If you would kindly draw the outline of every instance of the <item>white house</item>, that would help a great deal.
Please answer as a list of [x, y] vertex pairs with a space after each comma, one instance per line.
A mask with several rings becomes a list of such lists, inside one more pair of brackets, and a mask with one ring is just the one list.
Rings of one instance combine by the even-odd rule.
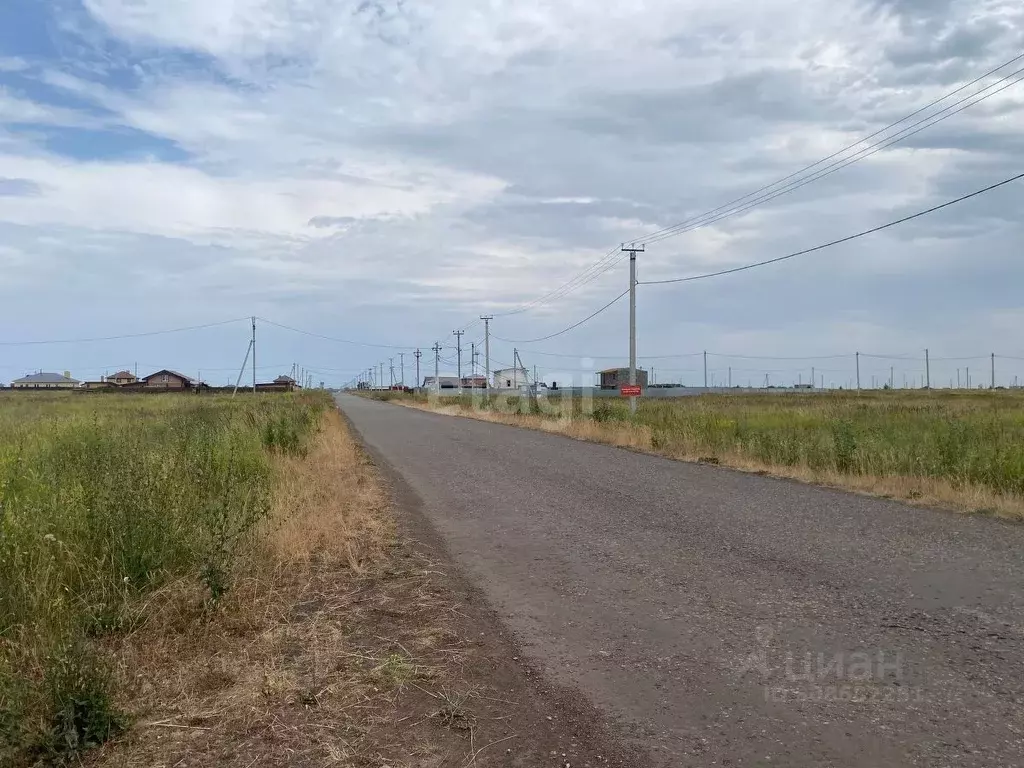
[[493, 388], [498, 389], [517, 389], [529, 383], [529, 375], [525, 368], [511, 368], [497, 370], [493, 372]]

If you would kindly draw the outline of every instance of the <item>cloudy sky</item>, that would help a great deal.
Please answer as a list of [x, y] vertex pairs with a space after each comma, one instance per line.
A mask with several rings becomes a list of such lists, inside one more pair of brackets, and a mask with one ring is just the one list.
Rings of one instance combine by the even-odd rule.
[[[246, 353], [247, 321], [173, 334], [60, 345], [22, 342], [108, 337], [230, 321], [252, 315], [322, 336], [393, 347], [356, 346], [258, 323], [260, 377], [271, 378], [297, 362], [330, 384], [404, 351], [410, 381], [414, 350], [441, 341], [453, 361], [453, 330], [466, 327], [465, 346], [482, 338], [481, 313], [495, 313], [494, 336], [522, 341], [547, 336], [589, 315], [629, 286], [626, 260], [564, 296], [556, 290], [624, 242], [696, 216], [818, 161], [1024, 52], [1024, 8], [1018, 0], [627, 0], [616, 3], [523, 0], [5, 0], [0, 5], [0, 382], [34, 370], [68, 370], [83, 379], [137, 363], [141, 373], [167, 366], [225, 383]], [[1024, 275], [1021, 182], [911, 224], [788, 262], [719, 279], [638, 289], [639, 348], [660, 379], [702, 380], [701, 358], [670, 356], [710, 350], [712, 371], [721, 382], [731, 364], [737, 383], [806, 379], [812, 366], [838, 385], [853, 377], [853, 351], [897, 357], [978, 357], [933, 364], [937, 384], [970, 365], [973, 382], [988, 381], [989, 352], [997, 352], [999, 384], [1023, 375]], [[742, 214], [649, 246], [638, 262], [641, 281], [688, 275], [770, 258], [866, 229], [1024, 171], [1024, 83], [823, 179]], [[548, 380], [620, 361], [627, 351], [627, 304], [623, 300], [578, 329], [543, 342], [519, 344], [525, 364], [539, 366]], [[861, 375], [869, 378], [920, 376], [919, 360], [865, 358]], [[493, 340], [493, 358], [507, 363], [514, 344]], [[1024, 66], [1019, 62], [984, 81], [984, 86]]]

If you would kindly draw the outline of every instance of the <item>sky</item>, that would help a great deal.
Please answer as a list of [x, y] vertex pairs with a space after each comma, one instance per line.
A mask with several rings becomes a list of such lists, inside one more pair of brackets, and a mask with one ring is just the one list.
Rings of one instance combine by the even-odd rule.
[[[627, 259], [563, 296], [557, 290], [621, 245], [724, 205], [836, 152], [1024, 52], [1024, 8], [1018, 0], [627, 0], [613, 4], [566, 0], [432, 0], [6, 0], [0, 4], [0, 383], [37, 370], [66, 371], [83, 380], [137, 365], [140, 375], [167, 367], [223, 385], [237, 376], [256, 315], [258, 377], [269, 380], [299, 364], [318, 382], [340, 385], [380, 362], [414, 379], [414, 349], [423, 351], [421, 376], [433, 373], [433, 344], [441, 343], [441, 372], [454, 373], [456, 330], [464, 329], [463, 373], [470, 371], [471, 345], [484, 339], [480, 314], [492, 314], [492, 369], [512, 363], [513, 349], [546, 380], [591, 381], [592, 370], [626, 363], [629, 307], [624, 299], [570, 332], [534, 343], [583, 319], [629, 288]], [[995, 352], [998, 385], [1024, 377], [1023, 181], [908, 224], [782, 263], [709, 280], [637, 287], [638, 351], [657, 380], [702, 384], [704, 350], [716, 382], [783, 384], [815, 374], [827, 385], [850, 386], [859, 350], [863, 381], [919, 382], [929, 348], [933, 383], [947, 385], [957, 373], [987, 385]], [[637, 260], [640, 282], [720, 270], [793, 252], [876, 226], [1024, 172], [1024, 84], [1011, 87], [887, 149], [747, 212], [649, 245]]]

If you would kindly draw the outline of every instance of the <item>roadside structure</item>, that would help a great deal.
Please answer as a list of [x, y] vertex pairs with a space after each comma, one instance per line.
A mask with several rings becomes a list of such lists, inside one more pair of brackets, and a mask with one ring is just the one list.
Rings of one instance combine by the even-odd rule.
[[185, 375], [175, 371], [167, 369], [163, 369], [140, 379], [140, 383], [145, 389], [154, 390], [185, 390], [195, 388], [196, 382], [189, 377]]
[[38, 372], [12, 381], [11, 385], [12, 389], [72, 389], [79, 386], [80, 382], [70, 377], [70, 372], [64, 372], [63, 374], [43, 372]]
[[529, 383], [529, 375], [527, 369], [521, 368], [513, 368], [501, 369], [494, 371], [492, 383], [493, 388], [501, 390], [518, 389], [522, 386]]
[[[617, 389], [624, 385], [629, 385], [630, 369], [626, 367], [624, 368], [612, 368], [599, 371], [601, 389]], [[639, 368], [636, 371], [636, 384], [646, 389], [648, 385], [648, 375], [647, 371]]]

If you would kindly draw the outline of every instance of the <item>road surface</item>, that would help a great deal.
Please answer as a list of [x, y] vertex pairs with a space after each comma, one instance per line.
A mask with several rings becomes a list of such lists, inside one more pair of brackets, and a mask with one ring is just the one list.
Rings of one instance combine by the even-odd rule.
[[930, 510], [713, 467], [685, 464], [528, 430], [433, 414], [343, 395], [337, 401], [371, 449], [388, 463], [423, 501], [423, 509], [469, 577], [478, 584], [545, 674], [578, 690], [610, 715], [623, 737], [644, 745], [656, 766], [929, 766], [1022, 766], [1024, 757], [1024, 526]]

